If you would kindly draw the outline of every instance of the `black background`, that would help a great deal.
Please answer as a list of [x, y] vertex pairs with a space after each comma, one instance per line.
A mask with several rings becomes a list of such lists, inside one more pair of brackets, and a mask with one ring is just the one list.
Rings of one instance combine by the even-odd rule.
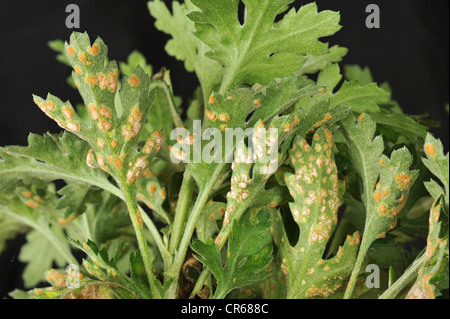
[[[100, 35], [108, 46], [110, 58], [123, 62], [134, 49], [141, 51], [156, 70], [164, 66], [171, 69], [175, 93], [187, 99], [198, 84], [193, 74], [186, 73], [182, 63], [165, 54], [164, 46], [169, 37], [154, 28], [154, 20], [148, 13], [146, 1], [103, 0], [37, 1], [2, 0], [0, 6], [0, 146], [14, 144], [25, 145], [29, 133], [59, 132], [60, 128], [34, 105], [31, 95], [36, 94], [44, 97], [50, 92], [64, 100], [69, 100], [74, 104], [81, 101], [79, 95], [66, 84], [65, 80], [72, 70], [55, 61], [55, 53], [47, 47], [47, 42], [56, 39], [68, 39], [72, 31], [65, 27], [66, 14], [65, 9], [69, 3], [78, 4], [81, 12], [81, 27], [78, 31], [88, 31], [92, 39]], [[431, 131], [443, 141], [447, 150], [449, 136], [448, 125], [449, 117], [443, 106], [449, 101], [449, 0], [369, 0], [317, 0], [320, 10], [330, 9], [341, 12], [343, 29], [326, 41], [346, 47], [350, 50], [343, 63], [369, 66], [377, 83], [388, 81], [393, 90], [393, 96], [408, 114], [430, 113], [430, 119], [441, 121], [441, 127]], [[15, 288], [23, 288], [20, 278], [24, 265], [17, 261], [19, 247], [25, 240], [23, 235], [9, 242], [8, 249], [0, 255], [0, 298]], [[365, 8], [370, 3], [378, 4], [381, 10], [381, 29], [367, 29], [365, 25]], [[305, 4], [310, 1], [298, 1]]]

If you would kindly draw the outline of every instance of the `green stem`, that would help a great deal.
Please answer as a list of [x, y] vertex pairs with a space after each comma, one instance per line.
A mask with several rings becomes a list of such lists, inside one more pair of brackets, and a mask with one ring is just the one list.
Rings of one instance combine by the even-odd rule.
[[[169, 260], [166, 252], [167, 250], [164, 244], [161, 236], [159, 232], [153, 222], [147, 215], [140, 206], [136, 204], [140, 212], [144, 222], [147, 227], [152, 235], [162, 256], [166, 256], [168, 261], [167, 265], [169, 265], [171, 261], [171, 256]], [[126, 202], [126, 197], [125, 199], [124, 193], [117, 188], [113, 187], [117, 190], [113, 191], [110, 191], [111, 193]]]
[[173, 224], [172, 233], [170, 238], [169, 249], [169, 253], [174, 253], [177, 247], [179, 246], [185, 227], [189, 213], [189, 208], [191, 203], [192, 197], [194, 190], [196, 184], [194, 179], [188, 171], [186, 170], [184, 174], [183, 179], [182, 185], [180, 191], [176, 209], [175, 218]]
[[158, 230], [153, 222], [150, 218], [140, 206], [138, 206], [140, 212], [144, 223], [147, 227], [152, 235], [159, 250], [163, 259], [165, 267], [166, 267], [171, 264], [172, 260], [172, 256], [168, 250], [167, 249], [160, 235]]
[[[360, 272], [362, 264], [364, 260], [366, 254], [373, 240], [367, 237], [368, 236], [363, 236], [363, 238], [358, 255], [357, 259], [354, 266], [353, 270], [345, 292], [344, 295], [344, 299], [350, 299], [353, 293], [356, 283], [356, 281]], [[366, 229], [368, 229], [367, 226]]]
[[162, 87], [166, 95], [175, 126], [178, 128], [180, 128], [184, 127], [183, 123], [176, 109], [171, 82], [169, 73], [167, 70], [164, 74], [164, 78], [162, 80]]
[[153, 272], [153, 269], [148, 249], [146, 240], [144, 235], [142, 221], [142, 216], [138, 208], [135, 195], [133, 196], [129, 186], [125, 181], [122, 181], [121, 186], [124, 195], [124, 199], [126, 203], [132, 223], [134, 230], [135, 230], [139, 248], [143, 261], [146, 272], [148, 279], [151, 292], [154, 299], [160, 299], [162, 298], [159, 290], [157, 286], [157, 280]]
[[208, 199], [209, 189], [205, 189], [200, 192], [193, 209], [190, 215], [183, 235], [173, 263], [169, 269], [167, 274], [169, 277], [176, 278], [180, 271], [185, 258], [186, 253], [199, 216], [202, 210]]
[[82, 221], [84, 228], [86, 231], [86, 239], [92, 239], [93, 241], [93, 238], [90, 227], [87, 216], [86, 212], [85, 214], [82, 215]]
[[393, 299], [410, 283], [415, 279], [418, 273], [419, 268], [422, 266], [425, 259], [425, 254], [423, 254], [413, 262], [398, 280], [387, 289], [378, 299]]
[[191, 293], [190, 297], [192, 297], [198, 292], [202, 289], [207, 279], [210, 272], [208, 269], [204, 269], [201, 273], [197, 280], [195, 285]]
[[168, 295], [174, 298], [176, 291], [176, 287], [178, 283], [179, 274], [183, 265], [188, 248], [199, 217], [205, 204], [208, 200], [210, 191], [214, 186], [222, 171], [226, 163], [221, 163], [216, 169], [209, 182], [201, 189], [185, 227], [183, 235], [178, 248], [176, 252], [174, 260], [168, 271], [166, 272], [166, 276], [173, 279], [171, 286], [167, 291]]

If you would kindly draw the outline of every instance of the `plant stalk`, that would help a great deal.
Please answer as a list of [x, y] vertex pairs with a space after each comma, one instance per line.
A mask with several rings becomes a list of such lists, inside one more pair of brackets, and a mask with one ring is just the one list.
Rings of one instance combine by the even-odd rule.
[[225, 163], [219, 164], [215, 172], [211, 177], [210, 181], [201, 189], [185, 227], [183, 235], [176, 251], [175, 257], [173, 262], [166, 273], [166, 276], [173, 279], [171, 286], [168, 290], [168, 295], [174, 295], [178, 282], [179, 274], [183, 265], [188, 248], [199, 217], [200, 216], [204, 206], [209, 198], [209, 194], [223, 170]]
[[425, 254], [423, 254], [413, 262], [398, 280], [387, 289], [378, 299], [394, 299], [410, 282], [416, 278], [419, 269], [422, 265], [425, 259]]
[[124, 199], [126, 203], [132, 223], [133, 227], [135, 231], [138, 244], [148, 279], [150, 288], [152, 294], [152, 298], [157, 299], [161, 299], [162, 297], [156, 283], [157, 280], [153, 272], [153, 268], [150, 257], [146, 240], [144, 235], [143, 228], [143, 223], [142, 216], [138, 208], [135, 196], [132, 196], [130, 189], [126, 182], [122, 180], [121, 187], [124, 195]]
[[346, 299], [350, 299], [353, 293], [354, 289], [356, 285], [356, 281], [361, 270], [361, 267], [364, 260], [366, 254], [370, 246], [370, 244], [374, 241], [365, 236], [363, 236], [363, 238], [354, 267], [343, 298]]
[[173, 254], [180, 243], [185, 227], [188, 218], [190, 205], [195, 187], [196, 184], [194, 179], [188, 171], [186, 170], [183, 177], [183, 180], [178, 199], [174, 222], [173, 223], [172, 233], [170, 239], [169, 248], [169, 252]]
[[171, 264], [172, 260], [172, 256], [168, 250], [167, 249], [160, 235], [158, 230], [153, 222], [150, 218], [140, 206], [138, 206], [144, 223], [147, 227], [152, 235], [153, 238], [160, 252], [164, 262], [165, 267], [166, 267]]

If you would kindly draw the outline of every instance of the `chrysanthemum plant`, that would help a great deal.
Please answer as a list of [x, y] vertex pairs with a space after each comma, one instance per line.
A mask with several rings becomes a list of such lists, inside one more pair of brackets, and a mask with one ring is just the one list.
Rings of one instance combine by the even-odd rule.
[[[63, 133], [30, 134], [27, 146], [0, 147], [0, 248], [4, 249], [6, 240], [26, 231], [26, 244], [21, 248], [19, 259], [27, 264], [23, 276], [27, 291], [15, 290], [10, 295], [16, 298], [320, 298], [433, 298], [448, 294], [449, 157], [440, 141], [431, 135], [422, 117], [405, 115], [392, 97], [388, 84], [374, 84], [370, 71], [354, 65], [339, 67], [348, 49], [322, 42], [340, 29], [338, 12], [320, 11], [314, 3], [293, 9], [293, 0], [243, 0], [245, 14], [240, 18], [237, 0], [221, 1], [199, 0], [173, 1], [171, 11], [161, 0], [153, 0], [147, 3], [157, 29], [171, 36], [166, 48], [168, 54], [185, 63], [186, 70], [195, 73], [200, 85], [189, 101], [176, 97], [168, 69], [156, 73], [139, 52], [133, 52], [124, 64], [109, 60], [107, 46], [100, 38], [93, 40], [85, 33], [73, 33], [68, 42], [54, 41], [50, 46], [60, 53], [57, 59], [74, 68], [68, 82], [79, 91], [84, 103], [76, 106], [50, 94], [46, 97], [33, 96], [35, 104], [63, 129]], [[228, 129], [251, 129], [255, 134], [233, 148], [220, 147]], [[215, 161], [193, 160], [178, 145], [197, 155], [219, 151]], [[199, 141], [209, 128], [218, 131], [213, 147], [209, 141]], [[186, 129], [189, 135], [173, 139], [173, 129]], [[276, 133], [276, 137], [258, 138], [261, 129]], [[251, 144], [257, 149], [249, 158]], [[263, 161], [264, 155], [272, 156], [270, 161]]]

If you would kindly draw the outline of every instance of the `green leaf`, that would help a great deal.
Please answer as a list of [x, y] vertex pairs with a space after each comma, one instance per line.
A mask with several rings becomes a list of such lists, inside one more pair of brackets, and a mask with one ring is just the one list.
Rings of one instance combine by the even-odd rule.
[[388, 136], [387, 130], [393, 132], [395, 137], [397, 137], [393, 140], [394, 144], [398, 139], [400, 137], [406, 138], [409, 141], [413, 142], [419, 139], [425, 139], [427, 132], [427, 127], [423, 126], [407, 115], [400, 113], [376, 112], [369, 112], [370, 117], [376, 122], [378, 126], [378, 130], [383, 129], [383, 136]]
[[356, 112], [376, 112], [380, 110], [377, 104], [386, 102], [389, 98], [390, 94], [384, 90], [378, 87], [375, 83], [363, 86], [356, 82], [344, 82], [340, 89], [331, 99], [331, 103], [336, 104], [340, 104], [352, 107], [352, 110]]
[[374, 82], [374, 80], [370, 69], [367, 67], [362, 68], [358, 65], [345, 65], [344, 68], [344, 74], [346, 79], [350, 81], [357, 81], [364, 85], [370, 84], [370, 83]]
[[389, 230], [395, 228], [400, 211], [404, 208], [410, 190], [418, 175], [418, 171], [410, 171], [409, 169], [413, 161], [411, 154], [405, 147], [401, 149], [393, 151], [390, 158], [382, 154], [383, 150], [383, 142], [380, 136], [374, 138], [376, 124], [368, 115], [363, 113], [356, 122], [354, 117], [350, 116], [342, 122], [342, 131], [348, 144], [340, 145], [341, 152], [352, 162], [353, 166], [361, 178], [363, 187], [361, 197], [365, 206], [366, 216], [364, 234], [356, 262], [345, 295], [346, 299], [351, 296], [365, 256], [371, 244], [378, 238], [384, 238]]
[[342, 121], [342, 130], [348, 144], [338, 144], [339, 149], [351, 162], [354, 168], [359, 175], [363, 182], [362, 199], [367, 208], [371, 200], [371, 196], [379, 176], [380, 168], [379, 161], [384, 149], [383, 140], [381, 136], [374, 137], [376, 129], [376, 124], [368, 115], [361, 115], [356, 123], [354, 116], [350, 116]]
[[131, 279], [136, 286], [139, 287], [139, 290], [144, 291], [149, 290], [148, 280], [147, 277], [143, 260], [141, 255], [139, 251], [130, 254], [131, 277]]
[[405, 270], [405, 266], [411, 262], [409, 253], [405, 248], [403, 244], [395, 241], [390, 241], [384, 244], [372, 245], [367, 254], [369, 260], [371, 264], [375, 264], [379, 266], [379, 267], [392, 273], [395, 277], [399, 277]]
[[8, 187], [14, 180], [33, 177], [46, 180], [51, 180], [62, 179], [85, 183], [99, 187], [118, 195], [118, 188], [109, 182], [105, 173], [99, 170], [95, 170], [86, 165], [86, 159], [89, 153], [89, 144], [80, 140], [75, 135], [65, 132], [59, 136], [51, 135], [38, 136], [40, 135], [30, 134], [28, 141], [29, 146], [25, 147], [21, 146], [10, 146], [0, 148], [0, 155], [2, 159], [0, 162], [0, 189]]
[[[314, 134], [312, 146], [300, 135], [296, 138], [289, 152], [291, 164], [294, 169], [294, 173], [286, 173], [285, 177], [286, 183], [294, 202], [289, 203], [290, 210], [294, 221], [300, 229], [300, 237], [294, 240], [293, 246], [289, 243], [280, 213], [276, 214], [273, 234], [282, 260], [280, 267], [286, 277], [287, 283], [287, 298], [304, 298], [327, 297], [333, 294], [344, 285], [344, 281], [350, 274], [351, 267], [354, 263], [359, 245], [360, 234], [356, 233], [352, 236], [348, 236], [344, 246], [339, 248], [337, 254], [331, 259], [323, 260], [324, 251], [337, 223], [337, 212], [340, 205], [340, 200], [338, 194], [338, 183], [337, 168], [332, 153], [332, 135], [328, 129], [321, 128]], [[335, 276], [338, 272], [340, 277]]]
[[327, 65], [340, 62], [347, 53], [348, 49], [336, 45], [331, 47], [327, 53], [320, 55], [316, 55], [306, 54], [306, 61], [303, 65], [300, 70], [294, 73], [299, 76], [307, 74], [314, 74], [319, 71], [323, 70]]
[[61, 225], [66, 225], [80, 215], [86, 210], [86, 206], [92, 202], [93, 193], [93, 189], [89, 185], [83, 184], [69, 184], [64, 187], [58, 191], [58, 194], [62, 196], [58, 201], [56, 208], [59, 209], [64, 210], [64, 218], [59, 220]]
[[[323, 87], [309, 86], [302, 88], [300, 78], [296, 77], [289, 77], [270, 82], [263, 93], [257, 93], [253, 89], [243, 88], [229, 91], [226, 96], [213, 93], [206, 108], [207, 117], [212, 126], [216, 127], [224, 131], [225, 128], [241, 128], [252, 127], [259, 121], [266, 122], [284, 111], [298, 101], [307, 97], [317, 95], [323, 92]], [[249, 118], [251, 112], [255, 113]]]
[[423, 158], [423, 163], [431, 172], [434, 175], [438, 178], [442, 185], [441, 187], [436, 181], [432, 180], [425, 183], [427, 189], [433, 197], [434, 199], [438, 199], [442, 195], [444, 199], [444, 211], [448, 216], [449, 208], [449, 194], [450, 190], [449, 185], [449, 154], [444, 154], [444, 149], [442, 144], [439, 139], [434, 138], [431, 134], [427, 134], [424, 147], [426, 158]]
[[[90, 241], [83, 243], [69, 239], [69, 242], [73, 245], [86, 253], [90, 257], [83, 260], [83, 265], [87, 272], [93, 277], [101, 281], [106, 281], [114, 283], [127, 288], [129, 292], [133, 294], [135, 298], [150, 298], [150, 289], [141, 282], [142, 277], [136, 274], [141, 272], [137, 269], [142, 265], [139, 260], [139, 255], [135, 255], [131, 258], [132, 266], [131, 264], [133, 278], [131, 278], [119, 271], [114, 260], [109, 258], [109, 257], [105, 249], [100, 250], [94, 242]], [[148, 284], [147, 276], [145, 277], [147, 281]]]
[[[448, 265], [448, 237], [444, 238], [440, 237], [442, 222], [439, 221], [442, 207], [442, 200], [436, 200], [430, 211], [430, 220], [429, 218], [430, 227], [425, 254], [425, 258], [419, 270], [417, 279], [416, 281], [409, 291], [406, 297], [408, 299], [435, 299], [436, 295], [436, 288], [433, 283], [433, 279], [436, 275], [445, 276], [443, 272], [446, 262]], [[447, 268], [447, 277], [448, 275], [448, 266]]]
[[64, 103], [59, 99], [49, 94], [45, 100], [34, 95], [34, 101], [49, 117], [53, 119], [63, 128], [73, 133], [90, 144], [91, 148], [88, 154], [87, 165], [91, 167], [98, 167], [107, 172], [122, 183], [133, 184], [135, 180], [147, 174], [146, 170], [157, 152], [162, 141], [162, 136], [160, 132], [155, 131], [140, 151], [137, 150], [139, 136], [141, 131], [143, 119], [146, 119], [149, 110], [154, 98], [154, 92], [150, 90], [150, 77], [138, 66], [131, 76], [124, 76], [121, 83], [120, 95], [120, 103], [115, 103], [119, 72], [116, 63], [112, 61], [105, 64], [107, 53], [107, 47], [99, 37], [92, 45], [87, 34], [73, 32], [69, 43], [65, 43], [65, 50], [66, 56], [74, 70], [72, 75], [90, 115], [89, 123], [82, 121], [69, 102]]
[[[156, 130], [165, 132], [170, 133], [174, 129], [174, 125], [172, 116], [170, 111], [170, 107], [168, 102], [167, 97], [162, 88], [156, 86], [155, 91], [155, 99], [153, 104], [149, 112], [147, 121], [143, 126], [141, 135], [144, 137], [150, 136], [152, 132]], [[177, 98], [177, 107], [181, 106], [181, 100]], [[166, 143], [168, 144], [169, 140], [169, 136], [165, 136]]]
[[[337, 87], [342, 78], [338, 64], [329, 64], [319, 73], [317, 85], [326, 87], [326, 93], [311, 98], [315, 102], [327, 99], [329, 99], [332, 106], [343, 105], [351, 107], [352, 111], [360, 113], [365, 112], [376, 112], [380, 111], [378, 104], [385, 103], [390, 101], [390, 93], [382, 88], [378, 87], [376, 83], [362, 84], [357, 81], [344, 82], [337, 90]], [[312, 102], [305, 99], [298, 103], [297, 107], [309, 108]]]
[[217, 3], [206, 0], [192, 0], [193, 4], [201, 11], [190, 12], [189, 17], [194, 21], [196, 30], [195, 35], [213, 50], [206, 55], [225, 66], [225, 74], [220, 93], [226, 92], [229, 88], [242, 83], [254, 84], [259, 83], [265, 85], [275, 78], [289, 77], [303, 65], [306, 59], [305, 54], [319, 55], [327, 53], [328, 45], [319, 41], [320, 38], [332, 35], [340, 29], [339, 22], [340, 18], [339, 13], [330, 11], [318, 12], [316, 4], [312, 3], [301, 7], [298, 11], [294, 8], [288, 11], [279, 22], [275, 22], [276, 17], [294, 0], [243, 0], [246, 8], [245, 20], [241, 26], [238, 17], [238, 0]]
[[165, 33], [173, 37], [168, 41], [165, 49], [169, 55], [173, 56], [179, 60], [184, 61], [186, 70], [190, 72], [195, 71], [202, 87], [204, 99], [207, 99], [212, 91], [220, 84], [223, 74], [223, 68], [220, 64], [206, 56], [206, 53], [210, 51], [208, 47], [194, 35], [194, 23], [186, 16], [195, 9], [190, 0], [187, 0], [182, 4], [176, 1], [172, 1], [172, 14], [162, 0], [154, 0], [147, 3], [151, 14], [156, 20], [155, 27]]
[[131, 224], [128, 212], [125, 203], [117, 197], [105, 192], [97, 190], [96, 191], [90, 190], [90, 198], [82, 202], [80, 206], [84, 206], [83, 216], [78, 217], [67, 225], [70, 232], [71, 237], [80, 239], [84, 241], [91, 240], [99, 245], [103, 244], [120, 236], [123, 229]]
[[272, 251], [271, 238], [269, 230], [271, 223], [268, 211], [263, 209], [255, 216], [251, 218], [249, 212], [240, 219], [239, 222], [234, 222], [228, 248], [227, 257], [222, 259], [218, 246], [211, 241], [204, 243], [198, 240], [192, 242], [191, 247], [197, 255], [194, 256], [201, 262], [212, 272], [218, 283], [214, 298], [223, 298], [231, 291], [237, 288], [245, 286], [261, 280], [268, 276], [269, 272], [266, 269], [272, 259]]
[[139, 51], [135, 50], [128, 56], [126, 64], [125, 62], [120, 62], [119, 65], [120, 70], [122, 74], [129, 76], [131, 76], [136, 68], [139, 66], [143, 69], [144, 72], [150, 76], [152, 76], [153, 72], [153, 69], [151, 65], [147, 63], [145, 56], [141, 53]]
[[[34, 286], [44, 279], [44, 273], [52, 267], [54, 261], [59, 267], [63, 267], [67, 265], [65, 259], [51, 242], [41, 233], [35, 230], [34, 230], [26, 235], [27, 243], [22, 248], [19, 255], [19, 261], [27, 263], [27, 264], [22, 277], [24, 280], [26, 288]], [[51, 231], [64, 245], [68, 250], [68, 245], [65, 239], [65, 236], [61, 228], [53, 227]]]
[[24, 233], [29, 230], [29, 228], [16, 219], [10, 217], [5, 214], [3, 214], [0, 208], [0, 253], [5, 249], [7, 240], [13, 239], [19, 234]]
[[24, 227], [33, 229], [27, 235], [27, 242], [21, 251], [18, 259], [28, 263], [25, 269], [24, 275], [25, 285], [28, 287], [34, 286], [40, 281], [44, 279], [44, 271], [48, 270], [54, 261], [61, 266], [69, 264], [77, 264], [76, 260], [73, 256], [67, 243], [63, 228], [57, 223], [56, 200], [53, 184], [45, 184], [41, 185], [38, 183], [30, 187], [26, 185], [22, 186], [13, 185], [10, 189], [0, 193], [0, 215], [15, 221]]
[[[210, 125], [223, 131], [227, 128], [239, 128], [243, 130], [257, 126], [262, 123], [277, 129], [280, 134], [278, 138], [280, 143], [289, 136], [293, 135], [299, 127], [309, 130], [319, 126], [331, 120], [332, 116], [330, 112], [322, 114], [325, 108], [318, 108], [321, 110], [314, 113], [313, 118], [317, 119], [317, 115], [323, 116], [309, 127], [310, 120], [307, 116], [303, 116], [303, 110], [282, 118], [276, 118], [279, 114], [287, 109], [300, 99], [323, 92], [322, 87], [310, 86], [301, 89], [300, 80], [296, 77], [290, 77], [271, 82], [265, 89], [265, 93], [253, 91], [253, 89], [243, 88], [232, 90], [226, 95], [213, 93], [206, 109], [206, 116], [209, 120]], [[222, 166], [214, 163], [195, 163], [191, 161], [187, 167], [197, 182], [200, 188], [207, 184], [216, 170]], [[231, 155], [222, 153], [222, 162]], [[254, 111], [253, 115], [246, 122], [246, 118]], [[222, 145], [223, 149], [225, 144], [223, 141]], [[304, 124], [301, 119], [305, 118]], [[220, 138], [224, 139], [223, 133]], [[287, 135], [283, 137], [280, 135]]]
[[206, 204], [200, 217], [197, 223], [196, 230], [197, 236], [200, 241], [205, 242], [219, 232], [219, 228], [216, 222], [222, 219], [225, 213], [226, 205], [225, 203], [211, 201]]
[[138, 201], [143, 202], [147, 207], [151, 209], [157, 214], [168, 224], [170, 224], [172, 220], [172, 216], [171, 216], [164, 210], [163, 205], [166, 198], [166, 188], [162, 187], [157, 177], [151, 172], [147, 177], [142, 178], [138, 186], [138, 196], [137, 194]]
[[58, 53], [59, 53], [56, 57], [57, 60], [62, 63], [66, 65], [70, 66], [69, 62], [65, 56], [64, 53], [64, 41], [63, 41], [59, 39], [51, 41], [50, 41], [47, 43], [50, 48], [54, 51]]
[[[390, 160], [386, 155], [380, 155], [376, 161], [376, 153], [370, 144], [363, 145], [363, 138], [350, 134], [348, 130], [346, 133], [348, 147], [345, 151], [353, 163], [355, 167], [359, 167], [358, 172], [362, 178], [364, 187], [363, 199], [366, 209], [366, 227], [364, 233], [364, 237], [368, 240], [367, 244], [373, 242], [376, 238], [383, 237], [387, 231], [395, 226], [397, 216], [405, 205], [409, 192], [417, 177], [419, 171], [408, 171], [413, 159], [406, 147], [392, 152]], [[364, 122], [371, 127], [372, 120], [366, 115], [358, 120], [357, 129], [360, 134], [363, 133], [368, 137], [370, 136], [360, 131], [364, 130]], [[349, 124], [355, 120], [349, 119], [344, 126], [345, 130], [355, 124]], [[382, 142], [380, 139], [377, 150], [381, 150]], [[376, 187], [373, 186], [377, 182]]]

